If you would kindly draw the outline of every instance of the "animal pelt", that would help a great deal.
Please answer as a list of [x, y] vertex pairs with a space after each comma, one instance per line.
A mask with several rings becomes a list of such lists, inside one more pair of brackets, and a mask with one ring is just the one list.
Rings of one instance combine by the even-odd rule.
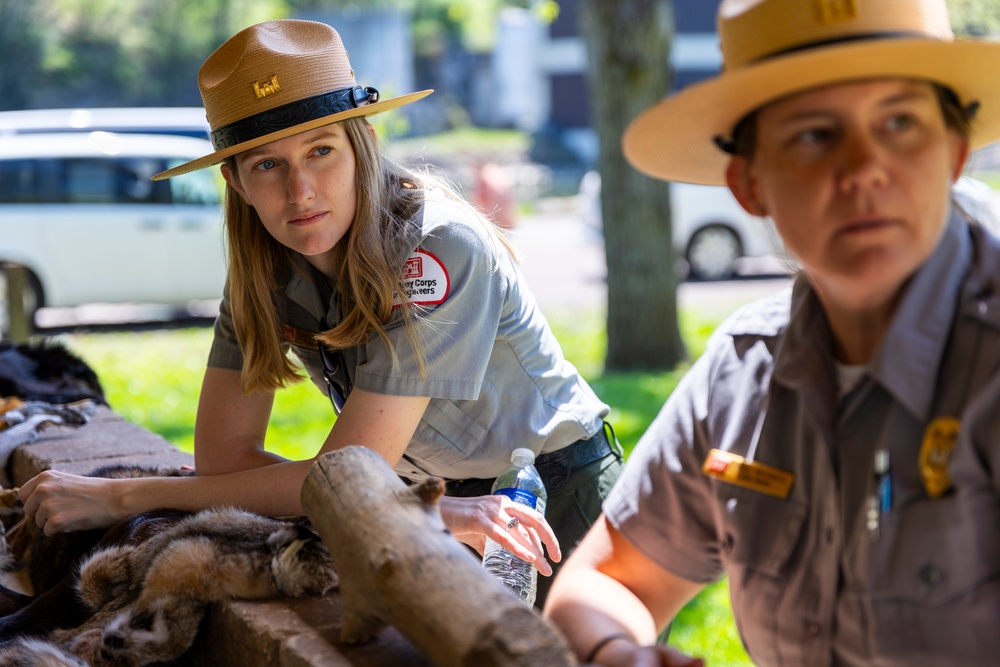
[[15, 344], [8, 342], [0, 342], [0, 396], [15, 396], [28, 401], [39, 401], [56, 404], [66, 404], [88, 399], [101, 404], [107, 404], [103, 389], [96, 374], [89, 365], [58, 342], [46, 340], [36, 342]]
[[[60, 662], [49, 656], [52, 665], [139, 666], [178, 658], [191, 646], [207, 607], [212, 602], [235, 598], [252, 599], [323, 594], [338, 583], [329, 552], [304, 519], [278, 520], [228, 507], [194, 513], [157, 509], [112, 526], [79, 561], [80, 565], [28, 604], [0, 620], [0, 664], [4, 664], [5, 651], [28, 664], [42, 664], [40, 655], [55, 656], [62, 652], [81, 662]], [[51, 557], [67, 544], [79, 549], [84, 542], [59, 534], [51, 538], [39, 537], [29, 561]], [[128, 470], [111, 470], [104, 473], [128, 475]], [[46, 640], [25, 643], [26, 635]], [[50, 574], [39, 582], [50, 583], [54, 577]], [[6, 603], [14, 607], [19, 601], [11, 599]]]
[[96, 406], [107, 404], [102, 387], [95, 372], [80, 358], [55, 341], [41, 340], [33, 343], [19, 344], [0, 342], [0, 485], [10, 486], [6, 474], [7, 462], [11, 454], [20, 446], [34, 441], [43, 429], [53, 425], [80, 426], [87, 423]]

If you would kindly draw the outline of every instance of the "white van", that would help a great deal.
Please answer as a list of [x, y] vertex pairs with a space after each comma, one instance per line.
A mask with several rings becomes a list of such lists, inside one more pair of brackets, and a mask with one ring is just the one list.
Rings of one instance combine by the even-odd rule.
[[[771, 220], [752, 216], [745, 212], [726, 187], [677, 183], [670, 183], [672, 239], [677, 258], [686, 264], [684, 276], [702, 280], [721, 280], [730, 278], [736, 273], [739, 261], [745, 258], [775, 257], [779, 270], [790, 271], [793, 267]], [[595, 171], [589, 171], [582, 179], [579, 191], [584, 223], [599, 231], [602, 227], [600, 197], [600, 175]]]
[[99, 131], [0, 135], [0, 262], [13, 262], [28, 268], [25, 308], [30, 312], [41, 306], [66, 307], [92, 303], [160, 303], [183, 308], [193, 301], [221, 298], [226, 271], [220, 181], [217, 170], [202, 170], [165, 181], [152, 182], [149, 177], [163, 170], [211, 152], [208, 140], [180, 136], [113, 133]]
[[106, 108], [76, 108], [0, 111], [0, 136], [10, 134], [56, 132], [80, 132], [103, 131], [126, 133], [168, 134], [209, 139], [210, 129], [203, 107], [110, 107]]

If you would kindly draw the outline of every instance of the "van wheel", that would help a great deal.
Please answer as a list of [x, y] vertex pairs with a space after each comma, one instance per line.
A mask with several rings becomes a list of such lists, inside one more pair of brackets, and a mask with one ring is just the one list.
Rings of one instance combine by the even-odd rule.
[[[25, 269], [25, 283], [22, 298], [24, 312], [32, 329], [34, 328], [36, 311], [44, 305], [41, 285], [36, 275], [29, 269]], [[5, 338], [9, 333], [10, 326], [7, 292], [7, 282], [6, 273], [0, 270], [0, 332]]]
[[689, 242], [685, 258], [689, 266], [691, 277], [701, 280], [721, 280], [733, 276], [735, 263], [743, 254], [741, 242], [734, 231], [724, 225], [714, 224], [701, 228], [694, 234]]

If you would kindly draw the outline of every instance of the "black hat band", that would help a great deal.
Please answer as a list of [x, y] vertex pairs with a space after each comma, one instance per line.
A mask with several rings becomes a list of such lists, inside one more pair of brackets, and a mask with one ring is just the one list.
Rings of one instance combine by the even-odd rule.
[[303, 123], [332, 115], [377, 102], [379, 98], [379, 92], [373, 87], [354, 86], [340, 89], [283, 105], [240, 120], [212, 132], [211, 139], [214, 149], [218, 151], [276, 132], [291, 128]]

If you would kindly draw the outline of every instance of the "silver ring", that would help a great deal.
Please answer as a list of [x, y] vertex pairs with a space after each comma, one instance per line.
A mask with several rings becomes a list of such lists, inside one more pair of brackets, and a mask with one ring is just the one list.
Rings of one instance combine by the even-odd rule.
[[517, 517], [513, 517], [508, 523], [506, 529], [508, 532], [520, 523], [519, 519]]

